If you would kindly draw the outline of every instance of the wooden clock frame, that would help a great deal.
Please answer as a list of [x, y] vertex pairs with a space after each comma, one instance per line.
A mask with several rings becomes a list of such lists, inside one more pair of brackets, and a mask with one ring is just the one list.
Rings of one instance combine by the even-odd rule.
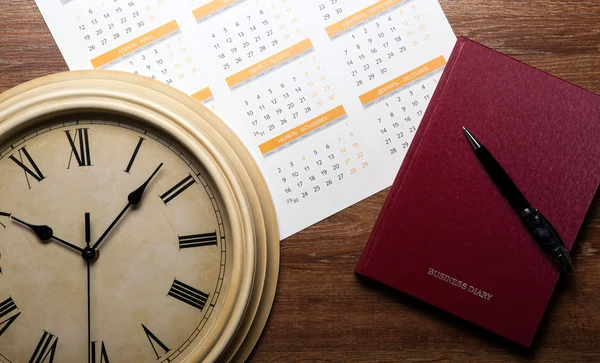
[[45, 120], [62, 115], [93, 112], [125, 116], [150, 125], [181, 143], [206, 169], [213, 179], [222, 199], [231, 224], [229, 235], [233, 239], [234, 251], [232, 277], [219, 315], [211, 326], [205, 338], [188, 354], [187, 361], [244, 361], [252, 351], [266, 323], [275, 295], [279, 266], [279, 241], [278, 226], [274, 206], [266, 183], [257, 165], [247, 149], [227, 125], [196, 100], [174, 88], [141, 76], [115, 71], [76, 71], [56, 74], [37, 79], [16, 87], [0, 95], [0, 145], [14, 134]]

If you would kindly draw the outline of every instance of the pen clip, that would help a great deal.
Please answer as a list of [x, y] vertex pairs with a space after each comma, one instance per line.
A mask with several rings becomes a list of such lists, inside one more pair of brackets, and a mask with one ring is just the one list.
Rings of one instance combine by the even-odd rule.
[[532, 208], [527, 208], [521, 212], [522, 220], [536, 241], [546, 252], [551, 254], [559, 263], [563, 271], [570, 273], [572, 272], [572, 262], [570, 254], [566, 246], [558, 233], [551, 223], [547, 220], [539, 210]]

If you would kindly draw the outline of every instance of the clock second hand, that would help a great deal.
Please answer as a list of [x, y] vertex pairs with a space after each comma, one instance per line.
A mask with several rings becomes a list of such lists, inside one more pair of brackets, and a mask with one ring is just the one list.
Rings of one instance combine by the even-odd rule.
[[[90, 260], [85, 258], [87, 265], [87, 298], [88, 320], [88, 338], [87, 342], [88, 350], [88, 363], [92, 362], [91, 361], [91, 295], [90, 282], [91, 278], [90, 265]], [[87, 247], [89, 250], [91, 239], [91, 232], [90, 213], [85, 213], [85, 235]]]

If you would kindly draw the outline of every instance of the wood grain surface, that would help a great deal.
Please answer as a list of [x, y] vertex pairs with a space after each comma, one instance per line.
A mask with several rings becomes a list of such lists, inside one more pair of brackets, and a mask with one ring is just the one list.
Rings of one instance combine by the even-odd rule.
[[[257, 362], [325, 361], [348, 362], [416, 362], [431, 361], [478, 362], [545, 361], [568, 362], [600, 361], [600, 203], [596, 197], [573, 252], [576, 273], [560, 281], [532, 349], [525, 349], [443, 312], [386, 288], [360, 282], [352, 272], [387, 195], [387, 189], [283, 241], [281, 245], [281, 272], [277, 295], [271, 316], [263, 335], [250, 359]], [[596, 93], [600, 93], [600, 1], [594, 0], [495, 0], [441, 0], [442, 5], [456, 34], [468, 37]], [[1, 0], [0, 5], [0, 92], [29, 80], [68, 69], [33, 0]]]

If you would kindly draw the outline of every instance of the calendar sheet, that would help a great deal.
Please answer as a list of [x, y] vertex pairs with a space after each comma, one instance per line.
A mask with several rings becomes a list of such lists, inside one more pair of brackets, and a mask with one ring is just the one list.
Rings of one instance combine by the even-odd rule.
[[256, 159], [269, 185], [276, 207], [282, 239], [293, 234], [391, 185], [417, 129], [456, 39], [437, 0], [53, 0], [35, 0], [70, 69], [110, 69], [142, 74], [171, 85], [189, 94], [221, 117], [240, 137]]

